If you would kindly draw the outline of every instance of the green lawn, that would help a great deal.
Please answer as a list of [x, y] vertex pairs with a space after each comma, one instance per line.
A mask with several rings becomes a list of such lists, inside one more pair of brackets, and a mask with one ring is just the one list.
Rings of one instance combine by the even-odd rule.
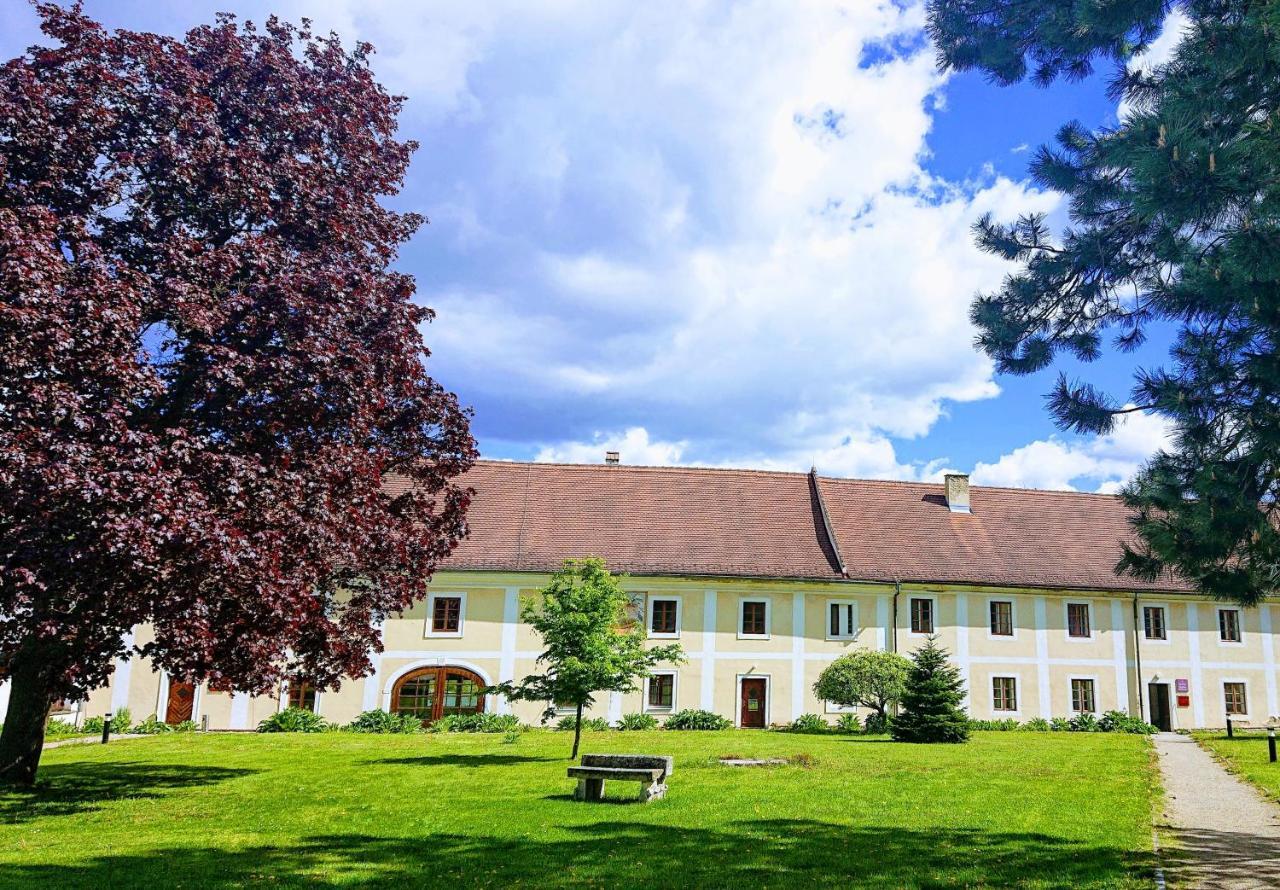
[[1274, 799], [1280, 800], [1280, 762], [1273, 764], [1269, 762], [1266, 732], [1236, 732], [1234, 739], [1228, 739], [1224, 731], [1212, 732], [1194, 732], [1193, 737], [1209, 750], [1230, 770], [1256, 786]]
[[[977, 733], [967, 746], [910, 746], [872, 737], [802, 736], [765, 732], [587, 734], [584, 750], [675, 754], [676, 766], [667, 799], [647, 805], [622, 801], [634, 785], [616, 786], [620, 799], [600, 804], [575, 803], [565, 771], [568, 736], [535, 730], [506, 745], [500, 736], [182, 735], [73, 746], [46, 752], [39, 791], [0, 796], [0, 886], [183, 887], [323, 884], [405, 886], [577, 886], [1104, 887], [1149, 886], [1151, 815], [1157, 788], [1146, 738], [1095, 734]], [[725, 755], [785, 757], [808, 753], [814, 763], [764, 768], [726, 768], [715, 761]]]

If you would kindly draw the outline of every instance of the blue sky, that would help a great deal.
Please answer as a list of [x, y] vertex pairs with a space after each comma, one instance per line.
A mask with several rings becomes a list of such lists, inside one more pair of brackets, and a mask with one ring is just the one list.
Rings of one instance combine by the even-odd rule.
[[[402, 132], [422, 143], [397, 206], [422, 211], [432, 220], [404, 250], [400, 265], [417, 276], [420, 299], [439, 313], [424, 333], [434, 374], [475, 409], [474, 428], [485, 456], [598, 462], [606, 449], [620, 450], [626, 463], [678, 463], [820, 470], [835, 475], [931, 479], [947, 468], [973, 472], [976, 483], [1110, 490], [1164, 441], [1161, 420], [1138, 415], [1110, 437], [1083, 439], [1056, 432], [1042, 405], [1056, 371], [1021, 379], [998, 377], [974, 349], [966, 312], [975, 290], [995, 288], [1009, 267], [973, 248], [968, 226], [988, 209], [1004, 219], [1039, 210], [1062, 222], [1060, 197], [1037, 191], [1025, 178], [1029, 153], [1072, 117], [1096, 127], [1117, 121], [1102, 78], [1049, 88], [988, 86], [979, 75], [939, 75], [919, 4], [752, 2], [421, 2], [417, 0], [198, 0], [171, 4], [125, 0], [86, 0], [87, 11], [112, 26], [177, 33], [224, 10], [259, 21], [270, 11], [376, 44], [375, 69], [385, 84], [409, 97]], [[1168, 339], [1157, 335], [1140, 354], [1068, 369], [1125, 396], [1133, 364], [1160, 363]], [[0, 51], [10, 57], [38, 39], [34, 13], [16, 1], [0, 7]]]

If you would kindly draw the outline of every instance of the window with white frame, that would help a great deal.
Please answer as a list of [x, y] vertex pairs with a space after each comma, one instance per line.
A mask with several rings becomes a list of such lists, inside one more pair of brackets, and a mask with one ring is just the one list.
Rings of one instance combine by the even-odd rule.
[[1067, 626], [1068, 636], [1072, 638], [1087, 638], [1091, 637], [1090, 607], [1088, 603], [1069, 603], [1065, 606], [1067, 610]]
[[1242, 641], [1240, 614], [1238, 609], [1218, 609], [1220, 640], [1224, 642], [1238, 643]]
[[676, 676], [674, 672], [656, 672], [647, 677], [646, 710], [651, 711], [672, 711], [675, 706], [675, 686]]
[[1015, 677], [1007, 676], [997, 676], [992, 678], [992, 706], [994, 711], [1018, 711], [1017, 694], [1017, 681]]
[[768, 638], [770, 631], [770, 601], [766, 599], [744, 599], [739, 602], [739, 637], [744, 638]]
[[649, 611], [648, 618], [648, 636], [658, 638], [677, 638], [680, 632], [681, 602], [680, 598], [670, 596], [650, 595], [648, 602]]
[[429, 596], [427, 622], [427, 635], [439, 637], [462, 637], [465, 618], [465, 593], [433, 593]]
[[833, 640], [844, 640], [856, 638], [857, 633], [857, 611], [856, 602], [849, 600], [832, 600], [828, 602], [827, 617], [827, 638]]
[[934, 634], [934, 602], [932, 598], [911, 598], [909, 604], [910, 612], [911, 632], [917, 634]]
[[1167, 640], [1167, 625], [1165, 608], [1161, 606], [1144, 606], [1143, 611], [1144, 634], [1146, 639], [1162, 641]]
[[1078, 713], [1096, 713], [1095, 684], [1094, 680], [1089, 678], [1074, 678], [1070, 680], [1071, 690], [1071, 701], [1072, 711]]

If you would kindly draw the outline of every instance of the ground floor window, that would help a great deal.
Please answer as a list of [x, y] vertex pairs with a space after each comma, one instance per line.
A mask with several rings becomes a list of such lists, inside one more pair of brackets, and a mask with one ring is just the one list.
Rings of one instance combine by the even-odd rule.
[[1245, 682], [1227, 682], [1223, 684], [1225, 705], [1225, 711], [1227, 715], [1244, 715], [1248, 713]]
[[313, 684], [303, 679], [295, 678], [288, 683], [288, 707], [297, 708], [310, 711], [315, 711], [317, 691]]
[[1096, 713], [1094, 681], [1090, 679], [1071, 679], [1071, 689], [1072, 711], [1079, 713]]
[[1016, 677], [992, 677], [993, 699], [993, 709], [997, 711], [1017, 711]]
[[393, 688], [391, 708], [393, 712], [412, 714], [426, 723], [450, 714], [479, 713], [484, 709], [484, 681], [472, 671], [448, 666], [425, 668], [413, 671], [400, 679]]
[[674, 695], [675, 675], [671, 673], [655, 673], [648, 678], [647, 708], [651, 710], [671, 710], [674, 706]]

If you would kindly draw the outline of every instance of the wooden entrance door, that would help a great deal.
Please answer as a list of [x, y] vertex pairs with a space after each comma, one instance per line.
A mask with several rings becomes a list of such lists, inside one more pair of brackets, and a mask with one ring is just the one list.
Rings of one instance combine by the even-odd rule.
[[1171, 721], [1169, 687], [1167, 683], [1150, 683], [1148, 689], [1151, 723], [1161, 730], [1167, 732], [1172, 730]]
[[740, 726], [744, 728], [764, 728], [766, 724], [766, 713], [767, 679], [758, 678], [742, 678], [741, 685]]
[[192, 719], [195, 690], [194, 683], [170, 679], [168, 693], [165, 718], [167, 724], [177, 724]]

